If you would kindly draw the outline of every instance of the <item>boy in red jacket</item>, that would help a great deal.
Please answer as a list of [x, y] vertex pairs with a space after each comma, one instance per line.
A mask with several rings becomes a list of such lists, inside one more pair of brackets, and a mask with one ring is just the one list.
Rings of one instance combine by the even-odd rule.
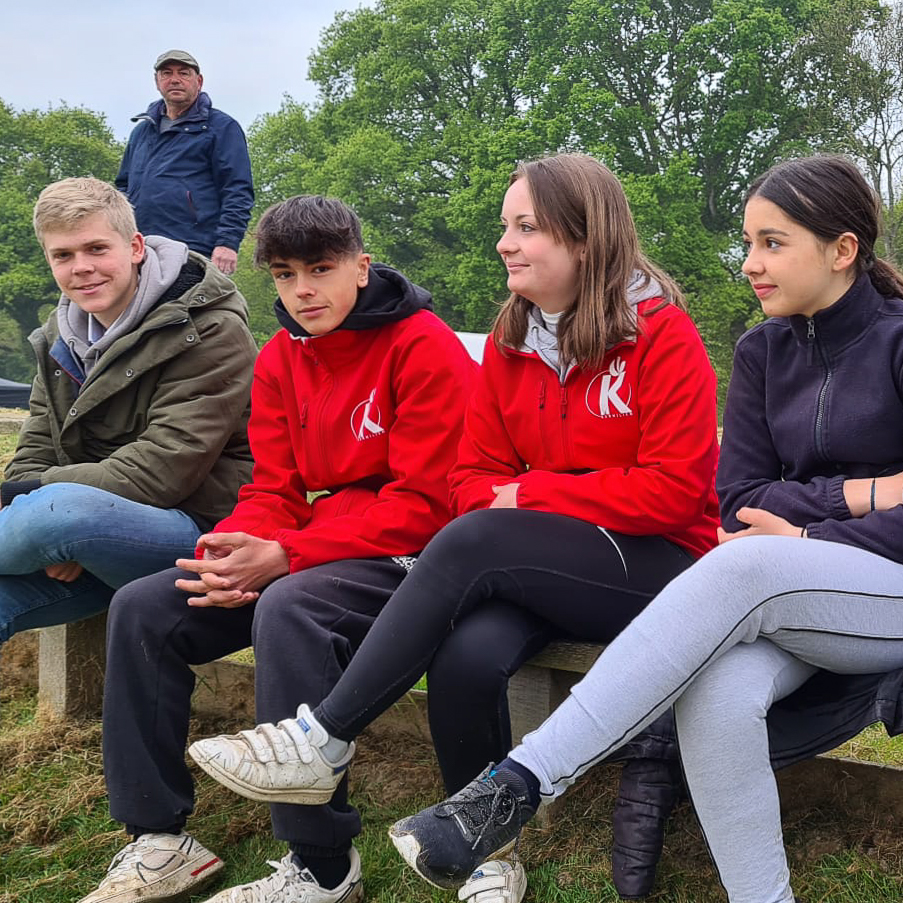
[[[270, 269], [279, 295], [275, 310], [283, 329], [262, 349], [255, 367], [249, 435], [255, 462], [251, 483], [242, 488], [234, 512], [198, 540], [196, 560], [178, 560], [178, 568], [131, 583], [116, 594], [110, 609], [104, 715], [104, 761], [111, 813], [134, 838], [114, 859], [102, 883], [81, 903], [111, 903], [148, 897], [157, 900], [195, 893], [224, 863], [183, 831], [193, 805], [193, 784], [184, 759], [194, 675], [189, 666], [210, 661], [254, 643], [258, 721], [275, 722], [294, 715], [298, 698], [321, 699], [336, 682], [374, 620], [430, 538], [449, 520], [447, 473], [452, 466], [474, 366], [455, 334], [430, 312], [431, 296], [392, 268], [369, 262], [356, 214], [338, 200], [299, 195], [269, 209], [259, 222], [255, 260]], [[216, 901], [297, 899], [312, 903], [362, 900], [360, 861], [351, 841], [360, 830], [359, 814], [347, 804], [345, 783], [323, 806], [273, 805], [273, 832], [291, 848], [271, 876], [217, 894]]]

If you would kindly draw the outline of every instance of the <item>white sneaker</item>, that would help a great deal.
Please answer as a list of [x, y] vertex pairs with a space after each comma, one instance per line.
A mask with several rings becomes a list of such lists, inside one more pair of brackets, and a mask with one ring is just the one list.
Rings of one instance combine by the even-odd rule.
[[521, 903], [527, 887], [527, 881], [524, 869], [520, 861], [511, 862], [500, 859], [483, 862], [471, 875], [467, 881], [458, 891], [458, 898], [465, 903]]
[[273, 874], [253, 882], [227, 889], [215, 895], [206, 903], [359, 903], [364, 900], [360, 856], [352, 846], [350, 853], [350, 867], [348, 875], [337, 888], [330, 890], [321, 887], [307, 869], [301, 870], [293, 863], [291, 851], [278, 862], [268, 862], [276, 870]]
[[223, 867], [223, 861], [187, 834], [183, 833], [178, 835], [164, 834], [144, 834], [123, 848], [114, 858], [105, 877], [95, 891], [82, 898], [78, 903], [147, 903], [166, 900], [195, 892], [203, 888]]
[[267, 723], [234, 735], [223, 735], [197, 741], [189, 747], [189, 754], [202, 769], [217, 781], [243, 797], [268, 803], [283, 802], [312, 805], [327, 803], [332, 797], [346, 770], [355, 748], [352, 742], [340, 761], [334, 763], [326, 760], [320, 748], [330, 737], [313, 719], [307, 705], [301, 704], [296, 718], [286, 719], [275, 725]]

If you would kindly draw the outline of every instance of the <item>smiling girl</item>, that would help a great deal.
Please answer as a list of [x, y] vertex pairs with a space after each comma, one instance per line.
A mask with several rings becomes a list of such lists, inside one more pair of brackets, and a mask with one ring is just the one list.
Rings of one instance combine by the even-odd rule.
[[[713, 481], [717, 457], [714, 373], [676, 285], [643, 256], [624, 191], [610, 170], [585, 155], [562, 155], [520, 165], [512, 177], [501, 208], [502, 235], [496, 247], [507, 269], [510, 296], [498, 316], [465, 422], [465, 432], [450, 479], [452, 500], [459, 517], [437, 534], [387, 605], [338, 684], [313, 711], [302, 704], [298, 719], [193, 744], [191, 754], [207, 772], [240, 794], [256, 799], [310, 802], [330, 797], [358, 733], [428, 671], [430, 724], [447, 789], [458, 790], [488, 759], [502, 757], [512, 742], [505, 689], [511, 674], [557, 635], [608, 643], [674, 577], [715, 544], [717, 517]], [[485, 892], [484, 877], [498, 883], [512, 902], [524, 894], [523, 870], [493, 865], [498, 871], [478, 877], [473, 894]]]
[[[820, 752], [845, 740], [873, 721], [884, 720], [891, 734], [903, 728], [903, 472], [903, 277], [875, 255], [880, 203], [855, 166], [844, 158], [824, 156], [781, 163], [752, 185], [745, 210], [744, 237], [748, 252], [743, 268], [769, 317], [739, 340], [724, 419], [724, 438], [717, 480], [724, 526], [721, 545], [668, 585], [609, 646], [559, 709], [504, 760], [447, 801], [394, 825], [391, 834], [404, 858], [434, 884], [463, 879], [477, 863], [509, 846], [542, 800], [557, 797], [594, 763], [611, 754], [673, 704], [685, 775], [705, 837], [731, 903], [791, 903], [793, 896], [782, 838], [778, 796], [770, 758]], [[798, 689], [790, 716], [775, 724], [784, 699]]]

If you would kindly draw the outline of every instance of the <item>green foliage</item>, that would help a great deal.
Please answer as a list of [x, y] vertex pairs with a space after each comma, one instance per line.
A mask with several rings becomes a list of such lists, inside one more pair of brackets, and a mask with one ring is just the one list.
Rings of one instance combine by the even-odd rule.
[[34, 367], [32, 356], [23, 339], [18, 323], [5, 311], [0, 310], [0, 375], [4, 378], [24, 382], [28, 382], [32, 378]]
[[707, 230], [703, 225], [700, 205], [701, 177], [693, 174], [689, 157], [685, 154], [673, 159], [664, 173], [653, 175], [626, 175], [623, 181], [640, 234], [645, 237], [645, 252], [680, 283], [684, 291], [689, 311], [700, 331], [719, 379], [719, 399], [723, 403], [735, 342], [760, 314], [760, 309], [744, 278], [739, 277], [739, 259], [734, 259], [730, 237]]
[[[732, 344], [757, 314], [758, 305], [738, 274], [738, 213], [746, 183], [783, 154], [813, 147], [832, 122], [830, 105], [820, 99], [827, 89], [813, 74], [813, 61], [830, 72], [833, 58], [817, 40], [812, 25], [831, 7], [827, 0], [645, 0], [639, 3], [614, 0], [462, 0], [379, 0], [374, 7], [338, 14], [311, 60], [310, 75], [321, 91], [318, 103], [310, 108], [286, 99], [280, 111], [257, 120], [249, 136], [262, 205], [301, 192], [336, 194], [353, 205], [364, 220], [367, 245], [377, 258], [397, 266], [433, 292], [438, 312], [457, 329], [487, 330], [505, 293], [504, 274], [494, 250], [501, 197], [516, 161], [570, 149], [590, 152], [609, 164], [624, 179], [647, 253], [682, 283], [723, 383], [729, 373]], [[873, 0], [846, 0], [852, 10], [875, 8]]]
[[110, 181], [115, 175], [122, 150], [102, 116], [86, 109], [61, 106], [44, 111], [32, 110], [18, 112], [0, 99], [0, 271], [0, 314], [15, 324], [15, 337], [7, 337], [0, 349], [0, 364], [5, 376], [14, 373], [20, 378], [31, 378], [33, 368], [29, 354], [27, 368], [23, 369], [22, 339], [40, 323], [40, 314], [43, 306], [55, 304], [57, 295], [54, 283], [31, 226], [32, 209], [38, 194], [48, 184], [63, 177], [91, 175]]
[[[899, 9], [886, 10], [875, 0], [648, 0], [377, 0], [373, 6], [337, 14], [311, 59], [310, 76], [320, 89], [316, 104], [299, 104], [286, 95], [280, 110], [260, 116], [248, 133], [258, 199], [255, 220], [268, 205], [300, 192], [336, 195], [353, 205], [364, 222], [366, 245], [376, 258], [398, 267], [433, 293], [437, 312], [455, 328], [485, 332], [506, 294], [505, 276], [494, 249], [501, 198], [516, 161], [562, 151], [585, 151], [608, 163], [626, 184], [646, 252], [681, 283], [725, 389], [734, 341], [761, 313], [739, 272], [739, 219], [744, 189], [751, 179], [779, 158], [817, 148], [847, 149], [857, 154], [889, 201], [889, 251], [903, 243], [891, 169], [903, 156], [903, 132], [899, 128], [899, 88], [903, 83]], [[34, 196], [50, 180], [79, 172], [111, 178], [120, 153], [102, 117], [73, 107], [18, 113], [0, 104], [0, 308], [26, 332], [38, 323], [37, 307], [54, 300], [54, 288], [28, 225]], [[261, 343], [275, 330], [270, 279], [252, 268], [250, 241], [242, 248], [236, 280], [249, 301], [254, 334]], [[15, 347], [0, 353], [20, 373]]]
[[839, 0], [820, 13], [814, 25], [814, 47], [823, 58], [835, 61], [829, 90], [821, 91], [820, 102], [831, 107], [822, 139], [823, 149], [848, 154], [858, 162], [887, 207], [885, 244], [881, 249], [883, 256], [899, 265], [903, 262], [903, 241], [901, 199], [903, 195], [903, 4], [899, 0], [872, 7], [864, 15], [857, 0]]

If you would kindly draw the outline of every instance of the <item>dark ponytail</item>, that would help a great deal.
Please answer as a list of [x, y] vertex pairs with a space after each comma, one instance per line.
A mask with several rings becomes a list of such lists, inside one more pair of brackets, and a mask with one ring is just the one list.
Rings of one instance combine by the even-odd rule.
[[774, 166], [752, 184], [746, 198], [761, 197], [775, 204], [790, 218], [826, 242], [833, 241], [846, 231], [855, 234], [860, 244], [853, 271], [857, 277], [867, 273], [877, 291], [885, 297], [903, 297], [903, 274], [887, 261], [876, 257], [875, 246], [880, 230], [882, 211], [881, 200], [851, 160], [839, 155], [817, 155], [787, 161]]
[[886, 297], [898, 297], [903, 298], [903, 275], [891, 264], [882, 258], [875, 258], [872, 268], [868, 272], [873, 285], [880, 294]]

